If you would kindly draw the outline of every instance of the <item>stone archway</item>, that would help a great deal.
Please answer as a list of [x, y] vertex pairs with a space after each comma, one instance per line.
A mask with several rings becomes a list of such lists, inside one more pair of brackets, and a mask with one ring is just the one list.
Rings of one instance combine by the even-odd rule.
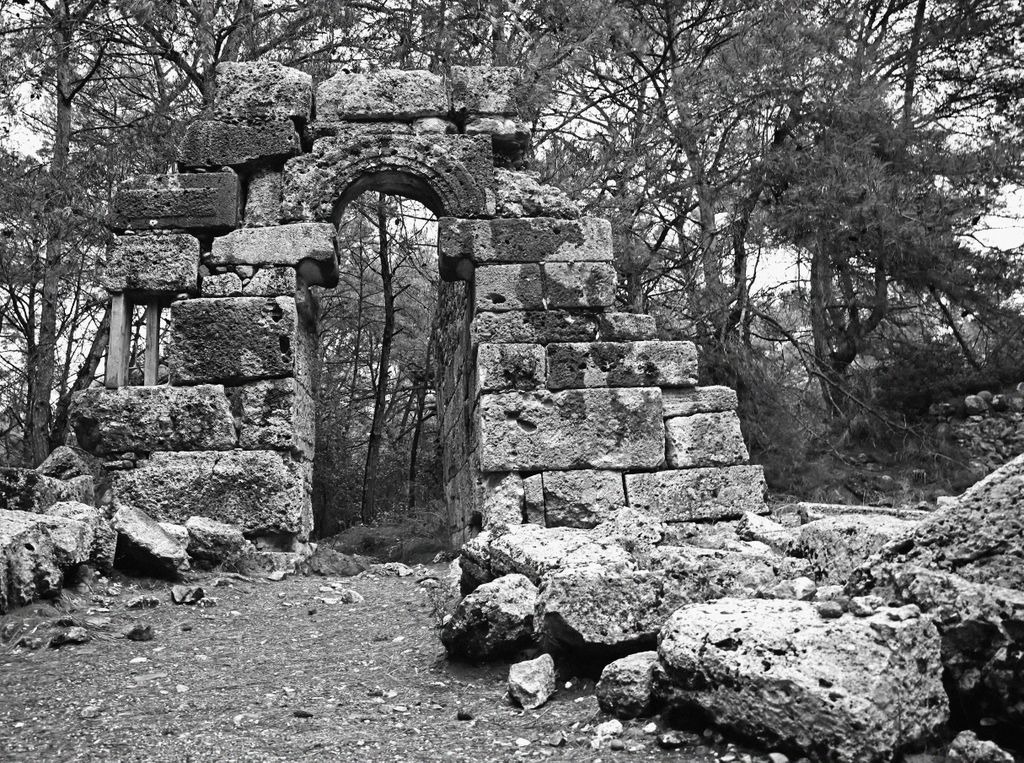
[[[309, 76], [274, 63], [221, 64], [213, 113], [191, 124], [180, 148], [178, 174], [142, 177], [116, 197], [111, 225], [117, 232], [103, 285], [111, 292], [113, 315], [106, 385], [81, 394], [72, 417], [79, 443], [113, 469], [114, 500], [172, 522], [199, 514], [235, 524], [270, 547], [288, 549], [309, 537], [317, 305], [308, 287], [336, 282], [338, 262], [333, 222], [344, 204], [365, 189], [383, 190], [415, 198], [438, 215], [442, 287], [433, 333], [438, 352], [437, 394], [449, 531], [456, 547], [485, 527], [513, 523], [590, 528], [630, 505], [667, 520], [712, 519], [762, 507], [763, 475], [747, 462], [731, 390], [696, 387], [697, 353], [688, 342], [659, 341], [651, 317], [615, 312], [611, 227], [605, 219], [583, 217], [571, 199], [519, 169], [530, 133], [515, 120], [519, 84], [515, 70], [455, 66], [447, 79], [421, 70], [337, 75], [314, 89]], [[147, 335], [144, 386], [128, 385], [126, 350], [128, 318], [131, 305], [147, 305]], [[157, 332], [163, 315], [170, 318], [169, 343], [161, 351]]]

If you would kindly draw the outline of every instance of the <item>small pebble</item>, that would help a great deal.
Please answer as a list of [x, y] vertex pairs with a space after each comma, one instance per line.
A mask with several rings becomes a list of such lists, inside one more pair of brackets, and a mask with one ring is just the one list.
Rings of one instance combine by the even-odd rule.
[[293, 711], [293, 716], [297, 718], [313, 718], [313, 713], [307, 710], [303, 709], [297, 709]]
[[463, 710], [458, 710], [456, 714], [456, 720], [461, 721], [470, 721], [474, 718], [473, 714], [467, 711]]
[[153, 640], [154, 636], [154, 632], [151, 625], [142, 623], [135, 623], [124, 634], [125, 638], [133, 641], [144, 642]]
[[625, 743], [620, 739], [617, 738], [612, 740], [609, 744], [609, 748], [612, 750], [621, 750], [625, 749]]
[[817, 603], [816, 608], [818, 613], [822, 618], [829, 619], [836, 619], [842, 617], [844, 612], [841, 604], [837, 601], [830, 600]]

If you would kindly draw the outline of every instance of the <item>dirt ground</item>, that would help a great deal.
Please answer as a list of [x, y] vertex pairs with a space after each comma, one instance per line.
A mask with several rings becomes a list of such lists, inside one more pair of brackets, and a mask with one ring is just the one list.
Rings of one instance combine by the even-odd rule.
[[[622, 750], [611, 750], [607, 738], [595, 750], [593, 725], [609, 719], [598, 710], [593, 681], [561, 676], [557, 695], [540, 710], [523, 712], [504, 697], [508, 664], [464, 665], [449, 662], [437, 637], [435, 609], [423, 578], [445, 576], [445, 565], [416, 567], [412, 576], [398, 577], [370, 571], [352, 578], [288, 577], [281, 581], [206, 574], [191, 580], [217, 601], [214, 606], [174, 605], [168, 582], [99, 579], [88, 593], [67, 594], [52, 604], [34, 604], [0, 618], [0, 761], [227, 761], [312, 760], [392, 761], [621, 760], [752, 761], [751, 757], [717, 739], [684, 734], [685, 747], [671, 751], [658, 748], [655, 735], [643, 732], [648, 720], [626, 722]], [[23, 636], [49, 639], [62, 616], [86, 628], [92, 639], [86, 643], [32, 650], [16, 646]], [[135, 622], [153, 626], [153, 640], [132, 642], [123, 635]], [[158, 598], [158, 607], [128, 610], [126, 603], [142, 594]], [[361, 603], [345, 603], [344, 589], [353, 589], [365, 598]]]

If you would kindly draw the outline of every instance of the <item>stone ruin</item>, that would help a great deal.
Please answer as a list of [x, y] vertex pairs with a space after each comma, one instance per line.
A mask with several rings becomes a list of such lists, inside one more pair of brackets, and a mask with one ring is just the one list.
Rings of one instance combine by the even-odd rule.
[[[500, 659], [533, 647], [603, 672], [598, 690], [603, 708], [626, 718], [670, 708], [815, 760], [887, 760], [959, 728], [1024, 728], [1024, 542], [1021, 538], [1024, 463], [1019, 459], [935, 513], [805, 504], [768, 511], [762, 470], [748, 463], [732, 389], [697, 386], [697, 353], [692, 343], [660, 340], [652, 317], [615, 311], [612, 228], [524, 170], [531, 133], [518, 117], [522, 86], [514, 69], [454, 67], [446, 78], [423, 71], [342, 72], [315, 87], [309, 76], [277, 63], [221, 64], [213, 109], [187, 127], [174, 174], [140, 177], [116, 197], [111, 223], [117, 233], [102, 281], [111, 296], [111, 329], [105, 384], [82, 392], [71, 415], [78, 446], [98, 462], [117, 535], [163, 550], [167, 574], [183, 569], [203, 535], [227, 526], [270, 555], [301, 556], [312, 530], [311, 473], [314, 450], [318, 301], [314, 287], [332, 288], [342, 267], [335, 227], [346, 204], [367, 189], [418, 199], [438, 217], [441, 286], [433, 332], [439, 367], [436, 385], [448, 526], [453, 548], [460, 548], [461, 599], [440, 633], [453, 658]], [[66, 479], [11, 473], [8, 481], [29, 480], [34, 488], [10, 491], [0, 524], [0, 546], [21, 549], [33, 516], [49, 516], [29, 546], [55, 545], [63, 562], [114, 557], [110, 538]], [[11, 603], [54, 590], [52, 570], [21, 557], [0, 587]], [[136, 311], [145, 311], [145, 358], [139, 379], [128, 370], [129, 333]], [[230, 547], [206, 544], [207, 563]], [[80, 523], [93, 533], [68, 540]], [[170, 339], [161, 347], [161, 321]]]

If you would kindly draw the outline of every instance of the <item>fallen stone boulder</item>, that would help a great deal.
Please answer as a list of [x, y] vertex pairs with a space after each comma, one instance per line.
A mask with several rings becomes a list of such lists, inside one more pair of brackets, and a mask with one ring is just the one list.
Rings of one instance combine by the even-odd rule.
[[94, 502], [94, 488], [92, 476], [80, 475], [67, 480], [57, 479], [43, 474], [35, 470], [10, 467], [0, 467], [0, 509], [42, 513], [50, 506], [60, 501], [72, 500], [90, 504]]
[[600, 707], [604, 711], [622, 718], [630, 718], [648, 715], [654, 708], [655, 672], [658, 665], [658, 653], [654, 651], [645, 651], [629, 655], [609, 663], [603, 670], [596, 688], [596, 693]]
[[175, 577], [188, 570], [190, 566], [185, 547], [169, 534], [154, 520], [142, 511], [129, 506], [121, 505], [115, 512], [112, 518], [112, 525], [118, 534], [117, 555], [116, 562], [157, 576]]
[[59, 594], [63, 581], [63, 574], [57, 562], [57, 555], [45, 518], [33, 513], [0, 509], [0, 614], [11, 608], [25, 605], [39, 597], [52, 597]]
[[192, 559], [208, 565], [230, 565], [238, 563], [254, 554], [255, 548], [243, 535], [239, 527], [204, 517], [192, 516], [184, 523], [188, 535], [187, 552]]
[[509, 672], [508, 687], [509, 695], [515, 703], [527, 710], [535, 709], [543, 705], [555, 691], [555, 674], [553, 658], [547, 654], [543, 654], [537, 658], [520, 662], [512, 665]]
[[533, 626], [538, 593], [535, 585], [522, 574], [510, 574], [480, 586], [458, 604], [452, 617], [445, 622], [440, 633], [442, 642], [451, 656], [477, 660], [489, 659], [510, 654], [532, 643], [534, 637]]
[[914, 608], [886, 609], [867, 619], [846, 615], [838, 619], [822, 619], [811, 602], [727, 598], [686, 607], [675, 612], [660, 633], [658, 653], [671, 687], [668, 702], [678, 709], [701, 712], [713, 722], [777, 749], [829, 761], [890, 761], [902, 748], [928, 740], [948, 719], [948, 704], [941, 680], [940, 640], [934, 625]]
[[808, 560], [814, 577], [818, 582], [844, 584], [854, 570], [889, 542], [910, 532], [916, 526], [915, 522], [882, 515], [873, 516], [852, 514], [827, 517], [801, 525], [793, 553]]
[[736, 534], [742, 540], [762, 542], [780, 554], [789, 554], [797, 543], [798, 535], [794, 529], [785, 526], [767, 517], [750, 512], [746, 512], [736, 524]]
[[968, 730], [960, 733], [956, 736], [948, 749], [946, 757], [947, 763], [1014, 763], [1014, 756], [1004, 750], [995, 743], [991, 741], [979, 739], [974, 732]]
[[53, 505], [46, 510], [46, 515], [68, 519], [81, 523], [89, 529], [91, 537], [87, 560], [101, 570], [109, 570], [113, 566], [116, 550], [117, 534], [103, 510], [93, 506], [74, 501], [63, 501]]

